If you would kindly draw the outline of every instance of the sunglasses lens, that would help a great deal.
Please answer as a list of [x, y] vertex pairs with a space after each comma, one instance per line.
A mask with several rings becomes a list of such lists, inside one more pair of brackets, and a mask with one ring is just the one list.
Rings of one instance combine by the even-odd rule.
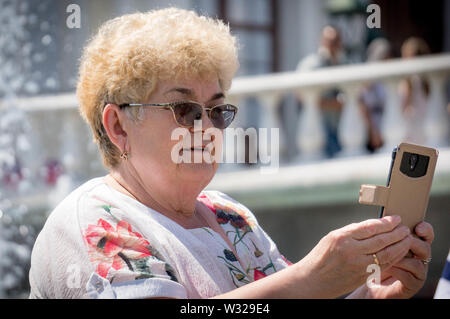
[[[174, 110], [175, 116], [178, 123], [183, 126], [190, 127], [194, 127], [194, 121], [202, 119], [203, 108], [201, 105], [194, 103], [187, 102], [175, 105]], [[212, 122], [215, 127], [220, 129], [224, 129], [230, 125], [234, 119], [237, 111], [237, 107], [229, 104], [225, 104], [223, 105], [218, 105], [211, 109], [210, 117]]]
[[182, 104], [178, 104], [174, 107], [174, 111], [176, 119], [179, 124], [183, 126], [189, 127], [193, 127], [194, 125], [194, 121], [197, 120], [201, 120], [202, 116], [203, 109], [202, 106], [194, 103], [180, 103]]
[[230, 125], [234, 119], [237, 111], [237, 108], [234, 106], [229, 104], [225, 104], [223, 105], [215, 106], [211, 111], [211, 115], [210, 113], [212, 123], [215, 127], [220, 129], [224, 129]]

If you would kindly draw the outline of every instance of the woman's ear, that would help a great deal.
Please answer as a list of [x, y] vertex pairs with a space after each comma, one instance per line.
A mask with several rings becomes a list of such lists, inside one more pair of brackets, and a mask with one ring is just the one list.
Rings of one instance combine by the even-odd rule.
[[103, 110], [102, 119], [103, 125], [108, 136], [111, 141], [121, 152], [128, 151], [126, 148], [128, 143], [127, 139], [128, 139], [127, 133], [124, 128], [123, 125], [124, 118], [118, 105], [114, 104], [107, 104]]

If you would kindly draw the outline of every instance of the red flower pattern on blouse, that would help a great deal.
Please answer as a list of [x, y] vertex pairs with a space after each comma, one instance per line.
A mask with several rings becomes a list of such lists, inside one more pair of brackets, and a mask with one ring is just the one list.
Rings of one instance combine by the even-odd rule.
[[142, 237], [139, 233], [133, 232], [130, 224], [122, 220], [117, 223], [116, 229], [103, 219], [99, 219], [97, 225], [89, 225], [84, 234], [84, 238], [89, 245], [90, 251], [90, 256], [93, 263], [96, 264], [96, 272], [101, 276], [106, 278], [108, 273], [111, 268], [118, 270], [126, 266], [130, 267], [129, 259], [138, 259], [151, 256], [149, 242]]
[[254, 280], [256, 281], [262, 278], [267, 277], [267, 275], [260, 271], [256, 269], [254, 269]]
[[249, 219], [245, 211], [241, 210], [236, 206], [228, 204], [229, 205], [223, 205], [217, 202], [213, 202], [203, 193], [198, 196], [198, 200], [200, 201], [213, 211], [216, 215], [216, 219], [219, 224], [225, 224], [230, 223], [234, 227], [241, 230], [248, 231], [252, 231], [252, 227], [255, 225], [253, 221]]
[[294, 264], [288, 260], [284, 255], [281, 255], [281, 258], [285, 261], [288, 266], [290, 266]]

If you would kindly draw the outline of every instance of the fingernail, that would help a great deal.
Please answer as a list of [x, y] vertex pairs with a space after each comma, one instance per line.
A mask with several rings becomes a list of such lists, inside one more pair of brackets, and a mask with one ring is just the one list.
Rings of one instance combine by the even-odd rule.
[[391, 218], [392, 216], [392, 221], [396, 222], [400, 222], [401, 221], [401, 217], [397, 215], [392, 215]]
[[424, 226], [421, 224], [419, 224], [416, 229], [418, 233], [419, 232], [423, 232], [424, 230]]

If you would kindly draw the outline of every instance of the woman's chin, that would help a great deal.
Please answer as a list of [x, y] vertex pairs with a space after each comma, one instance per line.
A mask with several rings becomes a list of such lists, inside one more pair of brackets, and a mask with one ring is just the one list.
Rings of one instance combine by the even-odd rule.
[[218, 165], [217, 163], [211, 163], [204, 162], [200, 163], [183, 163], [177, 164], [178, 170], [183, 176], [183, 178], [190, 179], [200, 180], [205, 179], [212, 179], [217, 169]]

